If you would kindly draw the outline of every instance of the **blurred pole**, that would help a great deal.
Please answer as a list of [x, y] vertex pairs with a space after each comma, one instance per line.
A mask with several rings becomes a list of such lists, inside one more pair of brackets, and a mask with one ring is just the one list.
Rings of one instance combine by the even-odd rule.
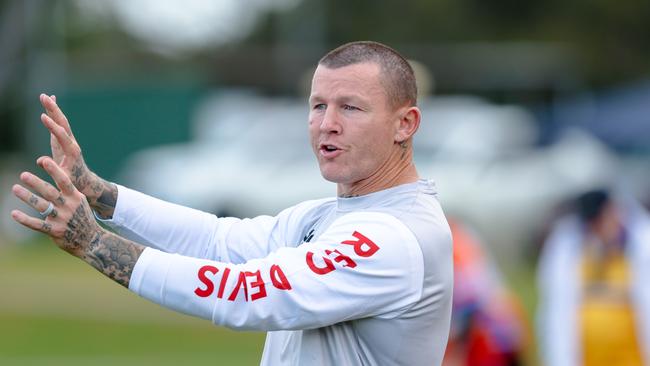
[[[327, 51], [326, 38], [326, 7], [325, 0], [295, 0], [299, 2], [295, 10], [285, 12], [281, 14], [276, 13], [275, 38], [272, 51], [275, 73], [278, 81], [277, 85], [287, 85], [286, 80], [291, 80], [293, 89], [287, 91], [295, 93], [300, 87], [299, 80], [305, 70], [300, 70], [305, 63], [301, 62], [305, 57], [312, 58], [321, 56]], [[317, 60], [309, 60], [308, 64], [314, 64]]]
[[10, 1], [2, 8], [0, 20], [0, 66], [0, 96], [5, 101], [4, 94], [6, 90], [11, 82], [12, 76], [19, 68], [19, 64], [18, 60], [20, 51], [26, 39], [24, 35], [25, 30], [21, 23], [21, 15], [23, 8], [20, 0]]
[[42, 111], [38, 98], [39, 93], [54, 94], [60, 96], [65, 94], [67, 75], [65, 37], [66, 6], [65, 1], [26, 0], [23, 3], [24, 9], [25, 61], [26, 69], [24, 93], [25, 117], [24, 125], [23, 146], [28, 157], [35, 157], [40, 154], [49, 154], [49, 136], [40, 121], [40, 115]]

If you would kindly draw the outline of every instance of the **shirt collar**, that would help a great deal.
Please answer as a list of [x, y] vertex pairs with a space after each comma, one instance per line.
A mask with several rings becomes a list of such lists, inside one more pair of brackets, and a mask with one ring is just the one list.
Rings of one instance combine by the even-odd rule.
[[337, 197], [337, 209], [341, 211], [348, 211], [367, 208], [373, 206], [383, 203], [387, 203], [396, 199], [400, 199], [408, 195], [414, 195], [419, 192], [431, 195], [436, 195], [436, 190], [434, 181], [425, 179], [421, 179], [415, 182], [403, 184], [383, 190], [356, 197]]

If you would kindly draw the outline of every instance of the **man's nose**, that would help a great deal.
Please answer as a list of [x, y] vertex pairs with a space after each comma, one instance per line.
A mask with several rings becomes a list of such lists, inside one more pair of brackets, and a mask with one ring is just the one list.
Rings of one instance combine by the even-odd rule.
[[334, 109], [335, 108], [328, 108], [325, 113], [321, 122], [320, 127], [321, 132], [330, 133], [334, 133], [338, 134], [341, 133], [341, 126], [338, 115]]

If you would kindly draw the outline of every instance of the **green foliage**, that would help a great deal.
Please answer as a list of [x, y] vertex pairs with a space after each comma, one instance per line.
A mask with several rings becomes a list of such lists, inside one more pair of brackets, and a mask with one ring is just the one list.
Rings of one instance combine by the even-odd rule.
[[[518, 1], [514, 0], [406, 0], [402, 1], [380, 0], [358, 0], [354, 1], [338, 0], [304, 0], [291, 14], [270, 14], [275, 24], [287, 22], [296, 25], [290, 20], [297, 18], [295, 13], [301, 12], [303, 19], [318, 19], [311, 27], [321, 26], [320, 38], [309, 39], [310, 42], [323, 42], [329, 47], [354, 40], [369, 39], [387, 43], [396, 47], [409, 44], [420, 45], [450, 44], [468, 42], [545, 42], [565, 44], [576, 55], [580, 76], [588, 85], [605, 86], [650, 75], [650, 69], [647, 61], [650, 57], [650, 27], [647, 20], [650, 15], [650, 1], [577, 0], [573, 1], [547, 0]], [[278, 32], [269, 32], [269, 22], [261, 22], [257, 30], [249, 39], [253, 42], [273, 42], [281, 44], [283, 39], [267, 37]], [[312, 12], [315, 3], [322, 9], [320, 13]], [[305, 34], [304, 29], [298, 28], [300, 34]]]

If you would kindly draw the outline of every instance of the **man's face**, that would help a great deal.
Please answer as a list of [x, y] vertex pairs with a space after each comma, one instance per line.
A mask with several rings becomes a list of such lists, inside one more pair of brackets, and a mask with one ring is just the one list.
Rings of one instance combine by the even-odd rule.
[[322, 176], [329, 181], [346, 185], [350, 185], [374, 175], [381, 174], [383, 169], [387, 169], [389, 157], [394, 148], [395, 134], [399, 121], [397, 114], [390, 106], [386, 92], [380, 81], [380, 66], [374, 63], [360, 63], [338, 68], [329, 68], [319, 65], [314, 73], [310, 98], [309, 128], [312, 147], [317, 158]]

